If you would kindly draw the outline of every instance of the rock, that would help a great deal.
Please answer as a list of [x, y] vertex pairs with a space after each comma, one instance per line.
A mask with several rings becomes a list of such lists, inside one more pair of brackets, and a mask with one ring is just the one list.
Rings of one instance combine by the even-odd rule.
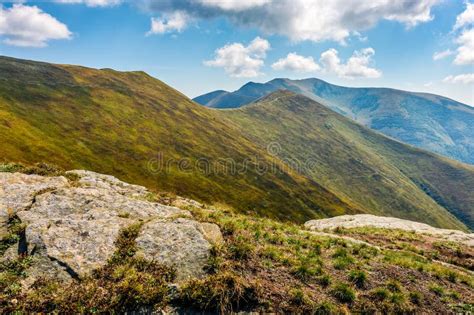
[[62, 177], [44, 177], [36, 175], [29, 175], [18, 173], [6, 173], [0, 172], [0, 237], [4, 237], [6, 234], [6, 225], [10, 217], [14, 216], [18, 212], [29, 208], [35, 200], [35, 196], [43, 192], [68, 186], [68, 182], [66, 178]]
[[36, 175], [29, 175], [18, 173], [0, 173], [0, 213], [4, 214], [6, 212], [15, 213], [19, 211], [27, 209], [32, 203], [36, 195], [46, 191], [68, 186], [68, 180], [64, 177], [44, 177]]
[[155, 220], [147, 223], [142, 229], [136, 240], [136, 242], [140, 250], [139, 254], [156, 261], [176, 268], [178, 282], [191, 277], [199, 277], [205, 274], [204, 268], [206, 265], [210, 256], [211, 245], [205, 238], [202, 232], [201, 224], [195, 221], [187, 219], [180, 218], [171, 222], [167, 222], [162, 220]]
[[92, 271], [105, 265], [117, 249], [115, 242], [121, 230], [133, 224], [142, 223], [142, 228], [136, 241], [140, 255], [147, 259], [177, 268], [178, 280], [203, 276], [212, 245], [223, 241], [219, 228], [215, 225], [208, 223], [200, 223], [192, 219], [191, 212], [145, 200], [149, 193], [146, 188], [122, 182], [114, 177], [87, 171], [70, 171], [77, 176], [70, 185], [65, 177], [45, 177], [34, 175], [0, 173], [0, 203], [3, 207], [7, 219], [10, 212], [14, 212], [26, 227], [22, 243], [27, 245], [8, 249], [3, 259], [14, 259], [18, 251], [35, 257], [33, 266], [27, 271], [30, 276], [25, 281], [25, 286], [30, 285], [35, 278], [42, 274], [61, 279], [87, 276]]
[[172, 200], [172, 205], [181, 208], [185, 208], [189, 207], [202, 208], [204, 207], [204, 205], [194, 200], [180, 197], [177, 197]]
[[200, 223], [199, 228], [202, 233], [207, 241], [214, 245], [221, 245], [224, 243], [224, 239], [221, 232], [219, 227], [215, 224], [204, 222], [206, 223]]
[[393, 229], [397, 229], [419, 233], [428, 234], [442, 238], [451, 241], [464, 243], [469, 246], [474, 246], [474, 234], [470, 233], [465, 233], [461, 231], [436, 228], [426, 224], [407, 220], [390, 217], [385, 217], [366, 214], [359, 214], [355, 215], [344, 215], [326, 219], [315, 220], [311, 220], [305, 223], [305, 227], [314, 231], [329, 229], [331, 230], [340, 227], [344, 228], [371, 227]]
[[131, 197], [145, 197], [150, 192], [144, 187], [130, 184], [123, 182], [112, 176], [108, 175], [101, 174], [90, 171], [82, 170], [74, 170], [66, 172], [66, 174], [71, 174], [79, 177], [78, 184], [83, 187], [90, 187], [104, 189], [109, 191], [113, 191], [120, 194]]

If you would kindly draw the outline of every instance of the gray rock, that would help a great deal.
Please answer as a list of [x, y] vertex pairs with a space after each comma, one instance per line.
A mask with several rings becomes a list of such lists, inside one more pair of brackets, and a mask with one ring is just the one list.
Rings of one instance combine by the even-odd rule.
[[305, 227], [313, 231], [319, 231], [327, 229], [331, 230], [340, 227], [347, 228], [366, 227], [371, 227], [391, 229], [398, 229], [408, 231], [412, 231], [416, 233], [427, 234], [451, 241], [460, 242], [470, 246], [474, 246], [474, 234], [462, 232], [463, 231], [436, 228], [426, 224], [407, 220], [390, 217], [385, 217], [366, 214], [359, 214], [355, 215], [344, 215], [326, 219], [315, 220], [311, 220], [305, 223]]
[[[6, 214], [5, 219], [12, 210], [26, 226], [24, 241], [28, 246], [22, 248], [25, 253], [35, 257], [35, 262], [28, 272], [30, 276], [25, 282], [25, 287], [41, 274], [59, 278], [84, 277], [92, 271], [105, 265], [116, 250], [115, 242], [122, 229], [139, 222], [143, 223], [139, 236], [136, 241], [141, 255], [145, 258], [176, 267], [179, 280], [204, 275], [204, 268], [209, 258], [211, 245], [222, 242], [222, 236], [218, 227], [209, 223], [200, 223], [192, 219], [190, 212], [174, 207], [167, 206], [145, 200], [149, 193], [146, 188], [122, 182], [111, 176], [85, 171], [71, 171], [79, 178], [70, 184], [65, 177], [44, 177], [32, 175], [0, 173], [0, 202]], [[14, 259], [17, 247], [9, 249], [3, 259]]]
[[204, 268], [209, 260], [211, 245], [205, 238], [201, 229], [200, 223], [189, 219], [180, 218], [170, 222], [158, 219], [151, 221], [144, 225], [136, 241], [140, 250], [138, 254], [155, 261], [176, 268], [178, 281], [184, 280], [191, 277], [199, 277], [205, 274]]
[[131, 197], [144, 197], [150, 192], [144, 187], [130, 184], [123, 182], [112, 176], [108, 175], [101, 174], [90, 171], [82, 170], [72, 170], [65, 173], [75, 175], [79, 177], [78, 184], [83, 187], [88, 187], [99, 188], [104, 189], [108, 191], [113, 191], [117, 193]]
[[18, 212], [29, 208], [32, 204], [38, 194], [46, 191], [68, 186], [68, 182], [66, 178], [62, 177], [44, 177], [36, 175], [27, 175], [19, 173], [6, 173], [0, 172], [0, 237], [4, 237], [6, 233], [6, 225], [9, 218]]

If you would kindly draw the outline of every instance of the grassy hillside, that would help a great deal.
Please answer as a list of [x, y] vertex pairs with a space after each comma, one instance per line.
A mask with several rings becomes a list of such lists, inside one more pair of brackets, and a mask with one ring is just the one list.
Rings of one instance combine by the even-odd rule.
[[[291, 94], [276, 94], [261, 103], [236, 111], [219, 111], [199, 106], [174, 89], [142, 72], [119, 72], [108, 69], [99, 70], [75, 66], [55, 65], [2, 57], [0, 63], [0, 160], [30, 164], [37, 162], [52, 163], [66, 169], [79, 168], [115, 175], [121, 179], [160, 191], [167, 191], [209, 203], [225, 203], [240, 211], [300, 222], [313, 218], [363, 212], [391, 215], [426, 222], [436, 226], [463, 229], [464, 225], [450, 214], [446, 208], [472, 227], [473, 185], [472, 168], [446, 161], [388, 140], [303, 97], [297, 97]], [[295, 158], [310, 167], [288, 166], [287, 158]]]
[[241, 134], [240, 129], [216, 111], [199, 106], [177, 91], [142, 72], [119, 72], [107, 69], [99, 70], [81, 67], [57, 65], [0, 57], [0, 66], [0, 160], [26, 163], [49, 162], [67, 169], [83, 168], [115, 175], [122, 179], [162, 191], [168, 191], [210, 203], [226, 203], [241, 211], [254, 211], [259, 214], [302, 222], [308, 218], [358, 212], [352, 206], [345, 204], [317, 183], [291, 170], [283, 172], [259, 172], [271, 165], [282, 165], [279, 160], [269, 155]]
[[392, 216], [430, 223], [437, 226], [445, 224], [459, 227], [453, 214], [473, 229], [474, 225], [474, 167], [456, 162], [422, 151], [387, 138], [360, 125], [330, 110], [326, 107], [306, 97], [286, 91], [278, 91], [253, 104], [238, 109], [222, 111], [230, 118], [241, 125], [243, 131], [256, 142], [263, 145], [275, 142], [278, 146], [274, 153], [283, 160], [293, 162], [303, 166], [300, 171], [327, 188], [345, 202], [351, 204], [369, 213]]

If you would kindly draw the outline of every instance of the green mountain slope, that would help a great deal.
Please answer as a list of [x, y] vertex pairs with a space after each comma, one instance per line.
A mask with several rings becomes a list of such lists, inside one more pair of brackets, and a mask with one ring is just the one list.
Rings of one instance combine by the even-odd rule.
[[[111, 174], [129, 182], [140, 184], [156, 190], [172, 192], [208, 203], [225, 203], [240, 211], [300, 222], [313, 218], [363, 212], [398, 216], [448, 228], [466, 228], [448, 210], [472, 227], [473, 169], [400, 144], [373, 132], [306, 98], [280, 92], [258, 104], [234, 111], [221, 111], [202, 107], [160, 81], [142, 72], [119, 72], [108, 69], [99, 70], [75, 66], [57, 65], [0, 57], [0, 160], [26, 163], [49, 162], [67, 169], [80, 168]], [[288, 158], [298, 159], [304, 166], [288, 163]]]
[[360, 212], [353, 207], [344, 203], [315, 182], [289, 169], [284, 172], [259, 172], [267, 165], [281, 165], [280, 161], [244, 137], [238, 127], [222, 116], [220, 112], [197, 105], [180, 93], [161, 82], [141, 72], [119, 72], [107, 69], [99, 70], [81, 67], [57, 65], [0, 57], [0, 160], [28, 163], [49, 162], [67, 169], [84, 168], [115, 175], [124, 180], [164, 191], [168, 191], [210, 203], [225, 203], [241, 211], [252, 211], [269, 216], [302, 222], [308, 218]]
[[314, 78], [299, 80], [275, 79], [265, 83], [259, 83], [249, 82], [236, 91], [232, 92], [218, 91], [209, 93], [194, 99], [197, 103], [216, 108], [236, 108], [255, 101], [260, 98], [280, 89], [286, 89], [308, 97], [349, 118], [372, 129], [411, 145], [456, 159], [463, 162], [474, 164], [474, 108], [447, 98], [437, 95], [404, 91], [386, 88], [354, 88], [339, 86]]
[[[275, 153], [283, 160], [305, 166], [301, 168], [302, 172], [328, 189], [347, 203], [354, 204], [365, 212], [392, 216], [427, 222], [437, 225], [445, 223], [456, 225], [456, 221], [448, 212], [456, 216], [469, 226], [474, 228], [474, 167], [449, 160], [390, 139], [356, 123], [330, 110], [326, 107], [304, 96], [283, 90], [275, 92], [255, 103], [238, 109], [222, 111], [230, 118], [241, 125], [243, 130], [258, 143], [264, 144], [274, 142], [279, 144]], [[306, 161], [311, 161], [309, 168]]]

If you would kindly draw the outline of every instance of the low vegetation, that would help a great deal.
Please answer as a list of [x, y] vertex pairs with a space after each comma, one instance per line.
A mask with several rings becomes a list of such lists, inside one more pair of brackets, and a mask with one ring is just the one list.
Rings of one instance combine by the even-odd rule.
[[[472, 309], [474, 298], [474, 279], [468, 269], [459, 266], [455, 268], [419, 254], [415, 236], [399, 235], [401, 240], [412, 242], [413, 250], [390, 249], [390, 240], [399, 231], [383, 230], [379, 234], [386, 233], [387, 243], [383, 243], [381, 237], [377, 239], [378, 249], [367, 243], [354, 243], [336, 234], [356, 236], [355, 231], [338, 230], [334, 235], [321, 235], [304, 230], [301, 225], [248, 215], [240, 214], [230, 209], [189, 205], [185, 207], [198, 221], [215, 223], [220, 227], [224, 238], [224, 244], [214, 246], [206, 268], [207, 275], [203, 278], [188, 281], [175, 285], [175, 269], [147, 261], [136, 255], [135, 239], [141, 228], [141, 224], [132, 225], [122, 231], [116, 242], [117, 250], [106, 265], [83, 279], [76, 279], [69, 283], [41, 277], [27, 287], [24, 281], [31, 271], [30, 267], [35, 256], [21, 256], [11, 261], [5, 261], [0, 264], [0, 313], [89, 313], [150, 311], [173, 307], [226, 314], [231, 312], [246, 311], [325, 314], [356, 313], [401, 313], [466, 312]], [[23, 231], [21, 223], [13, 216], [9, 221], [8, 235], [0, 242], [5, 250], [18, 239]], [[174, 199], [166, 195], [150, 195], [149, 199], [173, 205]], [[449, 244], [436, 244], [444, 248]], [[368, 235], [359, 231], [359, 236]]]

